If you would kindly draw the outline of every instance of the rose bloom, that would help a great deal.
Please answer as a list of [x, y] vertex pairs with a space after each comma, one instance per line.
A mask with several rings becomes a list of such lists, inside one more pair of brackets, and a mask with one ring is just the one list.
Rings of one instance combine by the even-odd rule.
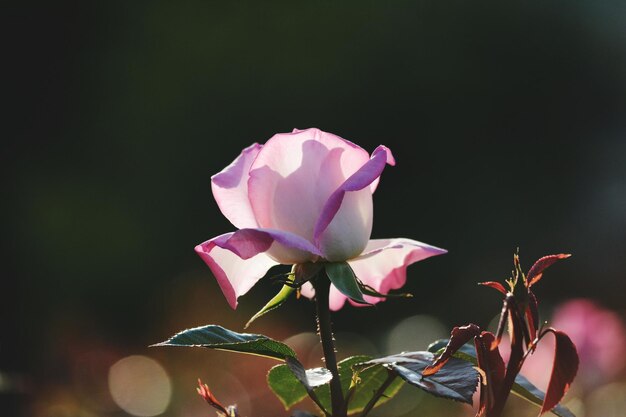
[[[254, 144], [248, 147], [225, 169], [211, 178], [212, 192], [221, 212], [239, 230], [215, 237], [197, 246], [195, 250], [211, 269], [231, 307], [236, 308], [238, 297], [246, 293], [273, 266], [279, 264], [291, 265], [312, 262], [334, 262], [347, 261], [361, 281], [382, 293], [399, 288], [405, 284], [407, 266], [428, 257], [445, 253], [445, 250], [412, 240], [402, 238], [370, 240], [373, 220], [373, 207], [372, 196], [378, 184], [380, 175], [387, 164], [395, 165], [394, 157], [389, 149], [381, 145], [370, 155], [359, 146], [335, 135], [312, 128], [273, 136], [264, 145]], [[340, 309], [348, 299], [333, 286], [330, 291], [330, 306], [334, 311]], [[302, 295], [314, 297], [312, 286], [308, 283], [302, 287]], [[368, 302], [377, 303], [381, 298], [365, 296]]]

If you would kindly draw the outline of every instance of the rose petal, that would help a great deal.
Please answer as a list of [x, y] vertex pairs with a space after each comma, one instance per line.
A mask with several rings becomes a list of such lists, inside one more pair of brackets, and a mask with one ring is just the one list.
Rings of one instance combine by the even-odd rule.
[[[342, 294], [334, 285], [331, 285], [329, 295], [329, 307], [332, 311], [336, 311], [342, 308], [344, 304], [347, 297]], [[313, 299], [315, 295], [315, 291], [311, 283], [307, 282], [308, 283], [303, 284], [300, 290], [302, 295], [310, 299]]]
[[[430, 257], [447, 253], [446, 250], [416, 241], [402, 238], [382, 239], [370, 240], [365, 250], [361, 256], [348, 261], [358, 279], [381, 293], [387, 293], [391, 290], [400, 288], [406, 283], [406, 268], [411, 264]], [[329, 299], [330, 310], [336, 311], [342, 308], [347, 298], [331, 285]], [[312, 299], [316, 293], [310, 283], [306, 283], [301, 288], [301, 295]], [[376, 303], [384, 299], [376, 297], [364, 296], [369, 303]], [[359, 304], [351, 303], [358, 306]]]
[[[410, 239], [398, 238], [391, 239], [370, 240], [363, 254], [357, 258], [348, 261], [358, 278], [365, 284], [370, 286], [380, 293], [387, 293], [392, 290], [400, 288], [406, 283], [406, 268], [414, 263], [430, 257], [443, 254], [448, 251]], [[366, 296], [367, 301], [373, 303], [380, 302], [382, 298]]]
[[395, 160], [389, 149], [381, 145], [373, 153], [369, 161], [362, 166], [332, 193], [326, 202], [320, 216], [315, 225], [314, 236], [315, 242], [324, 254], [326, 259], [333, 261], [340, 261], [352, 258], [360, 253], [364, 248], [371, 233], [373, 216], [372, 198], [370, 185], [379, 178], [386, 164], [394, 164]]
[[321, 252], [311, 243], [307, 240], [297, 235], [287, 232], [270, 229], [242, 229], [235, 232], [225, 234], [217, 237], [211, 240], [215, 245], [231, 251], [242, 259], [248, 259], [264, 252], [276, 261], [282, 264], [294, 264], [315, 261], [321, 257]]
[[229, 250], [223, 249], [217, 246], [211, 240], [199, 245], [194, 249], [209, 267], [215, 276], [222, 291], [230, 306], [235, 309], [237, 305], [237, 298], [242, 295], [248, 292], [251, 287], [260, 279], [264, 276], [271, 267], [279, 264], [264, 253], [260, 253], [248, 259], [244, 260]]
[[367, 152], [356, 145], [337, 136], [315, 129], [302, 130], [291, 133], [275, 135], [266, 143], [251, 166], [248, 193], [253, 211], [260, 227], [281, 230], [296, 234], [312, 242], [314, 227], [328, 197], [348, 178], [369, 160]]
[[371, 235], [373, 220], [373, 201], [370, 188], [367, 187], [358, 191], [344, 193], [340, 205], [331, 222], [315, 243], [324, 255], [324, 258], [330, 261], [344, 261], [356, 257], [364, 250]]
[[306, 282], [301, 286], [300, 291], [301, 295], [306, 297], [310, 299], [313, 299], [315, 294], [315, 290], [310, 282]]
[[[341, 309], [345, 303], [347, 297], [340, 292], [333, 284], [331, 286], [329, 293], [329, 307], [331, 311], [337, 311]], [[359, 303], [355, 303], [356, 306]], [[361, 306], [365, 306], [363, 303]], [[366, 298], [366, 296], [363, 297]]]
[[[387, 156], [387, 164], [395, 167], [396, 161], [393, 155], [389, 150], [388, 148], [384, 148], [388, 151]], [[379, 183], [380, 177], [378, 177], [371, 183], [369, 188], [370, 188], [372, 194], [375, 192]]]
[[253, 228], [258, 227], [248, 196], [248, 185], [249, 171], [252, 164], [263, 146], [256, 143], [244, 149], [240, 155], [227, 167], [219, 173], [211, 177], [211, 186], [214, 197], [221, 211], [228, 220], [237, 228]]

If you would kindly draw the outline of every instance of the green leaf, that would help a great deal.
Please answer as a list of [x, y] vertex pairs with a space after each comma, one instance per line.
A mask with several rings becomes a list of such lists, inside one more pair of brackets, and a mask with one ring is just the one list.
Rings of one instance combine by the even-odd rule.
[[[466, 345], [461, 346], [453, 356], [453, 357], [467, 361], [472, 363], [473, 365], [478, 366], [475, 349], [473, 345], [469, 344], [464, 344]], [[437, 357], [443, 352], [445, 348], [448, 343], [448, 339], [441, 339], [432, 343], [428, 346], [427, 350], [434, 353], [435, 357]]]
[[267, 381], [268, 385], [281, 402], [285, 408], [287, 410], [304, 399], [307, 395], [307, 392], [303, 385], [298, 381], [287, 365], [282, 364], [272, 367], [267, 376]]
[[[355, 382], [354, 391], [350, 399], [347, 413], [352, 414], [363, 411], [374, 395], [389, 378], [389, 374], [387, 370], [381, 367], [374, 367], [361, 370], [354, 376]], [[395, 378], [389, 387], [385, 390], [383, 394], [376, 404], [377, 407], [385, 403], [394, 397], [400, 390], [404, 384], [403, 379]]]
[[442, 369], [433, 375], [425, 377], [421, 374], [426, 367], [432, 364], [435, 358], [434, 353], [418, 351], [398, 354], [376, 359], [366, 362], [361, 366], [380, 365], [396, 373], [408, 383], [420, 388], [430, 394], [466, 403], [472, 404], [472, 396], [476, 389], [479, 377], [478, 373], [471, 363], [457, 358], [451, 358]]
[[[347, 397], [352, 385], [352, 393], [349, 400], [348, 407], [348, 414], [353, 414], [361, 412], [371, 399], [374, 393], [384, 384], [388, 377], [388, 371], [381, 366], [377, 366], [359, 370], [355, 369], [355, 365], [364, 363], [372, 358], [365, 356], [355, 356], [343, 360], [339, 362], [338, 367], [342, 389], [344, 393], [344, 397]], [[396, 395], [404, 383], [401, 379], [397, 378], [392, 383], [385, 391], [383, 397], [378, 401], [377, 406], [386, 402]], [[315, 392], [321, 404], [327, 409], [331, 408], [330, 390], [327, 384], [316, 389]]]
[[290, 417], [318, 417], [308, 412], [297, 410], [292, 414], [292, 416]]
[[309, 391], [315, 388], [329, 383], [332, 378], [332, 374], [328, 369], [321, 367], [305, 370], [301, 363], [296, 358], [287, 358], [286, 361], [287, 365], [293, 374], [302, 385]]
[[212, 349], [236, 352], [261, 356], [282, 360], [289, 358], [295, 358], [296, 354], [289, 346], [263, 335], [244, 333], [237, 333], [217, 325], [209, 325], [185, 330], [178, 333], [166, 341], [151, 346], [201, 347]]
[[[516, 395], [540, 407], [542, 406], [546, 394], [536, 387], [522, 375], [517, 375], [513, 386], [511, 392]], [[453, 356], [460, 359], [470, 362], [477, 366], [476, 354], [473, 346], [466, 344], [459, 349]], [[565, 407], [559, 404], [550, 411], [560, 417], [576, 417], [567, 407]], [[448, 339], [441, 339], [431, 344], [428, 348], [429, 351], [439, 353], [448, 343]]]
[[[541, 407], [545, 398], [545, 394], [535, 386], [522, 375], [518, 375], [515, 380], [512, 392], [518, 396], [525, 399], [534, 404]], [[575, 415], [567, 408], [559, 404], [549, 411], [560, 417], [575, 417]]]
[[[279, 292], [258, 312], [248, 321], [244, 327], [246, 329], [257, 319], [263, 316], [273, 310], [281, 306], [296, 289], [286, 284], [285, 284]], [[293, 282], [293, 278], [292, 276], [287, 280]]]
[[286, 364], [274, 366], [267, 375], [267, 381], [270, 388], [284, 405], [286, 410], [304, 399], [308, 393], [315, 402], [318, 402], [313, 389], [329, 383], [332, 378], [330, 371], [324, 368], [316, 368], [305, 370], [300, 362], [293, 358], [287, 358]]
[[332, 263], [327, 263], [325, 266], [326, 273], [332, 283], [341, 293], [358, 303], [372, 305], [365, 300], [357, 279], [350, 265], [346, 262], [336, 262]]

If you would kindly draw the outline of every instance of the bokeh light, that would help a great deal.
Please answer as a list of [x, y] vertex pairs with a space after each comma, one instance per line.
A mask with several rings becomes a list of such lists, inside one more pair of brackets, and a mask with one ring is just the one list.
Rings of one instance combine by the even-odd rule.
[[392, 354], [406, 351], [425, 350], [429, 344], [435, 340], [449, 336], [449, 330], [437, 318], [426, 315], [415, 315], [402, 320], [393, 327], [389, 332], [386, 341], [385, 349], [387, 354]]
[[626, 383], [623, 382], [619, 383], [614, 383], [602, 386], [599, 387], [590, 394], [584, 416], [587, 417], [623, 417], [626, 410]]
[[[379, 353], [378, 350], [372, 341], [366, 337], [352, 332], [335, 332], [335, 345], [338, 357], [341, 360], [352, 356], [363, 355], [374, 357]], [[321, 344], [319, 341], [314, 346], [309, 355], [309, 362], [314, 363], [318, 366], [322, 365], [323, 350]]]
[[153, 359], [139, 355], [132, 355], [124, 358], [112, 365], [109, 371], [109, 387], [111, 395], [118, 406], [126, 412], [134, 416], [143, 417], [149, 417], [156, 416], [165, 412], [170, 402], [172, 391], [170, 379], [163, 367]]
[[[619, 316], [613, 311], [603, 308], [593, 301], [586, 299], [574, 299], [557, 306], [551, 319], [548, 323], [556, 329], [565, 332], [571, 339], [576, 347], [580, 361], [578, 372], [574, 384], [585, 393], [598, 386], [611, 382], [623, 372], [626, 361], [626, 330]], [[541, 389], [545, 390], [549, 382], [553, 363], [555, 342], [553, 336], [545, 336], [538, 345], [534, 353], [528, 357], [522, 369], [522, 373], [532, 382]], [[501, 350], [504, 356], [508, 357], [509, 352], [508, 337], [501, 346]]]

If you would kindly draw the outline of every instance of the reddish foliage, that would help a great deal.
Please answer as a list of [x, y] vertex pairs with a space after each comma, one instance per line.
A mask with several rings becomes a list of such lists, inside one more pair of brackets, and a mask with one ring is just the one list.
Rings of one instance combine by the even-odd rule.
[[537, 332], [539, 325], [538, 307], [538, 303], [534, 293], [529, 290], [528, 293], [528, 304], [526, 307], [525, 314], [527, 326], [529, 333], [530, 340], [527, 342], [531, 343], [535, 340], [537, 336]]
[[541, 338], [548, 333], [552, 333], [556, 339], [554, 362], [550, 380], [541, 412], [542, 414], [550, 410], [556, 406], [568, 390], [578, 370], [579, 360], [575, 346], [571, 340], [565, 333], [549, 328], [542, 332]]
[[453, 328], [450, 339], [444, 351], [433, 364], [425, 368], [422, 374], [426, 376], [432, 375], [439, 371], [458, 349], [474, 337], [478, 336], [481, 330], [476, 324], [470, 324], [465, 326]]
[[496, 405], [497, 401], [503, 401], [501, 392], [499, 392], [505, 377], [506, 368], [503, 360], [497, 348], [492, 348], [496, 340], [495, 336], [489, 332], [483, 332], [474, 339], [478, 362], [478, 366], [483, 370], [485, 379], [481, 388], [480, 399], [480, 407], [477, 416], [489, 415], [489, 413]]
[[551, 255], [545, 256], [536, 261], [530, 269], [526, 277], [527, 281], [527, 288], [529, 288], [541, 279], [544, 270], [559, 260], [567, 258], [571, 256], [571, 254], [557, 254], [555, 255]]
[[198, 394], [205, 399], [206, 402], [216, 409], [221, 412], [225, 415], [229, 414], [228, 410], [223, 406], [211, 392], [208, 385], [202, 383], [202, 382], [199, 378], [198, 381], [199, 386], [197, 389]]
[[480, 285], [490, 287], [500, 292], [504, 295], [508, 294], [507, 293], [507, 291], [505, 288], [501, 283], [493, 281], [485, 281], [487, 282], [482, 282], [478, 284]]
[[510, 305], [508, 301], [513, 298], [513, 295], [508, 295], [503, 302], [503, 306], [501, 312], [495, 337], [492, 342], [491, 349], [495, 349], [499, 345], [510, 313], [509, 312]]
[[[550, 328], [545, 330], [537, 337], [539, 329], [538, 302], [531, 288], [542, 276], [544, 270], [560, 259], [568, 258], [570, 254], [559, 254], [541, 257], [531, 268], [524, 283], [518, 279], [522, 274], [518, 255], [514, 256], [515, 269], [512, 277], [507, 283], [512, 287], [509, 293], [501, 283], [490, 281], [479, 284], [493, 288], [505, 295], [496, 334], [481, 331], [479, 327], [473, 324], [454, 328], [451, 333], [451, 337], [444, 351], [434, 363], [423, 371], [424, 377], [434, 374], [467, 342], [473, 338], [479, 367], [482, 375], [482, 383], [480, 393], [480, 403], [477, 417], [499, 417], [502, 413], [504, 406], [529, 351], [534, 349], [536, 341], [548, 333], [554, 334], [556, 341], [554, 363], [550, 382], [545, 396], [541, 413], [551, 410], [557, 405], [569, 388], [577, 372], [579, 359], [574, 345], [566, 334]], [[506, 327], [510, 337], [510, 355], [506, 366], [500, 354], [498, 346]]]

